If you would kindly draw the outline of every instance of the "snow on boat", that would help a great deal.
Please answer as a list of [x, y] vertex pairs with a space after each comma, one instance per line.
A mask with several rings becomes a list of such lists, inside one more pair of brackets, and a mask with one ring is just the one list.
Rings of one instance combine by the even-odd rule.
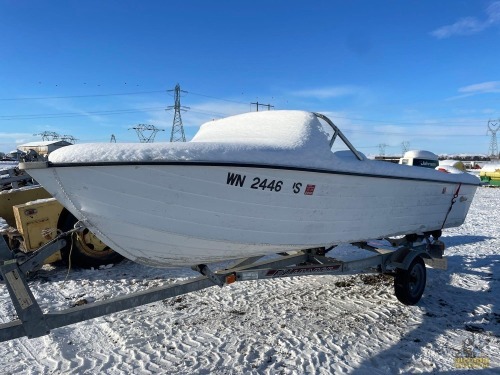
[[[399, 235], [430, 232], [461, 225], [464, 221], [479, 181], [468, 174], [448, 174], [434, 170], [369, 160], [356, 150], [334, 124], [322, 114], [298, 111], [267, 111], [239, 115], [203, 124], [192, 141], [186, 143], [100, 144], [82, 144], [65, 147], [51, 153], [48, 162], [25, 162], [22, 167], [108, 246], [133, 261], [156, 267], [191, 265], [300, 249], [332, 246], [336, 244]], [[332, 146], [339, 137], [347, 146], [348, 150], [332, 152]]]
[[489, 185], [494, 186], [500, 186], [500, 164], [490, 163], [492, 164], [486, 164], [481, 168], [480, 173], [479, 175], [482, 182]]

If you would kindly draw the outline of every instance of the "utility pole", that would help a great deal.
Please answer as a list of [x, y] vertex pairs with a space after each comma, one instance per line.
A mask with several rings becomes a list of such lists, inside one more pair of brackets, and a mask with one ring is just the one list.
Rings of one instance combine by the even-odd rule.
[[256, 109], [257, 113], [259, 110], [259, 106], [266, 107], [267, 107], [268, 111], [272, 109], [270, 108], [274, 108], [274, 106], [270, 104], [265, 104], [259, 103], [258, 101], [256, 102], [251, 103], [252, 105], [256, 105]]
[[498, 150], [497, 139], [496, 134], [500, 128], [500, 118], [497, 123], [490, 120], [488, 122], [488, 126], [487, 135], [490, 131], [491, 132], [491, 136], [489, 150], [489, 156], [492, 157], [497, 158], [499, 157]]
[[179, 84], [177, 84], [174, 90], [167, 90], [168, 92], [174, 91], [175, 97], [174, 106], [169, 106], [166, 110], [174, 109], [174, 117], [171, 132], [170, 142], [178, 142], [176, 141], [186, 142], [181, 115], [181, 110], [186, 110], [190, 107], [181, 106], [180, 100], [181, 92], [187, 93], [187, 91], [181, 90]]

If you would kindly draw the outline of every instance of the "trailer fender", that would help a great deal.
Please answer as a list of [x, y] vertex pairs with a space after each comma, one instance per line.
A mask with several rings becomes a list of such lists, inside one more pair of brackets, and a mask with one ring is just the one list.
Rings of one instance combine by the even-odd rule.
[[408, 270], [410, 266], [414, 259], [420, 256], [422, 258], [432, 259], [428, 253], [424, 250], [419, 250], [407, 248], [397, 252], [392, 256], [390, 260], [390, 264], [404, 270]]

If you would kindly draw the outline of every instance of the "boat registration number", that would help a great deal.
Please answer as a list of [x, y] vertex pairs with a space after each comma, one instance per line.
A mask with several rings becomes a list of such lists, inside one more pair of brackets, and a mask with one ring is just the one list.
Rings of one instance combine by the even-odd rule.
[[240, 187], [244, 187], [250, 185], [251, 189], [276, 192], [285, 191], [291, 191], [295, 194], [303, 193], [305, 195], [314, 195], [315, 185], [311, 184], [304, 184], [301, 182], [295, 182], [287, 184], [281, 180], [258, 177], [248, 177], [245, 175], [229, 172], [228, 171], [227, 176], [226, 184], [231, 186]]

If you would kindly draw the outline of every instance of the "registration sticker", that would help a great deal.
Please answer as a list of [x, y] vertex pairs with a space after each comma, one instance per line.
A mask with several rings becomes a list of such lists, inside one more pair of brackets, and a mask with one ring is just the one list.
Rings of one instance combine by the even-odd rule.
[[315, 189], [315, 185], [308, 184], [306, 187], [304, 194], [305, 195], [313, 195]]

